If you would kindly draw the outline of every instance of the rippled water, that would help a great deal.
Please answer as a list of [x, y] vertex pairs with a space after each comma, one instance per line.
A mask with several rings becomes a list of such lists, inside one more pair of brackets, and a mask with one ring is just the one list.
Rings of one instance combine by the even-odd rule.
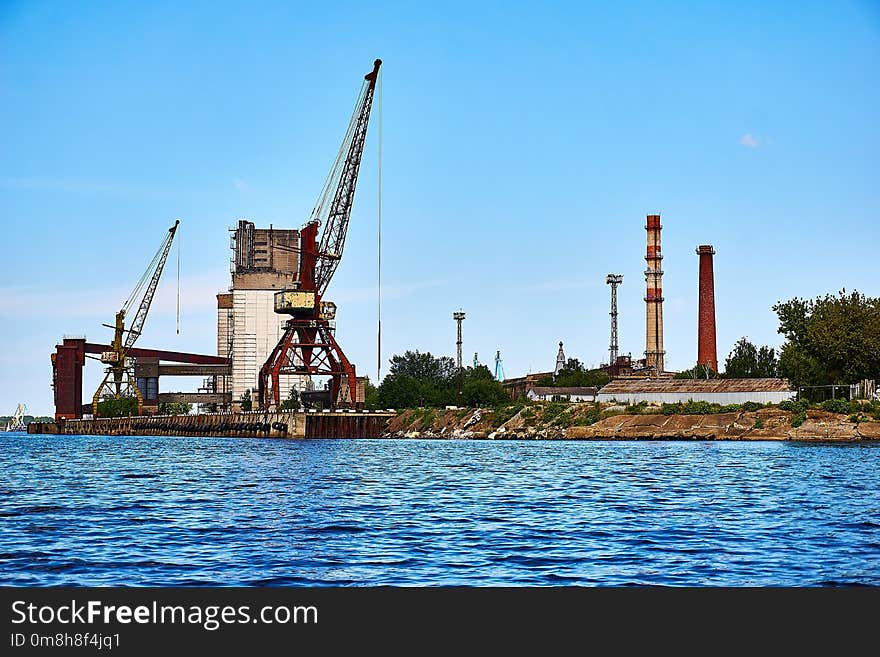
[[720, 442], [544, 442], [340, 440], [308, 441], [209, 438], [0, 436], [0, 585], [769, 585], [880, 584], [880, 446]]

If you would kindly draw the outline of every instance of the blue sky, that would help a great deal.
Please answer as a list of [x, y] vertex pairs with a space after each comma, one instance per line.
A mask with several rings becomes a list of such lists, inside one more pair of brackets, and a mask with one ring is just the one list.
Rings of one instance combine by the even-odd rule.
[[[779, 345], [772, 305], [779, 300], [852, 288], [880, 296], [877, 267], [880, 129], [880, 5], [871, 2], [601, 3], [337, 3], [25, 2], [5, 1], [0, 4], [0, 211], [5, 235], [0, 286], [0, 415], [25, 401], [33, 413], [52, 413], [49, 354], [63, 334], [86, 334], [91, 341], [109, 341], [109, 323], [175, 218], [181, 219], [181, 334], [175, 332], [176, 264], [168, 267], [139, 345], [211, 353], [216, 349], [214, 294], [228, 287], [228, 228], [240, 219], [296, 228], [305, 222], [343, 136], [362, 77], [381, 56], [383, 65], [383, 360], [410, 347], [453, 356], [455, 347], [454, 309], [465, 309], [464, 352], [488, 362], [500, 348], [508, 376], [553, 368], [557, 341], [564, 340], [567, 354], [596, 365], [608, 355], [608, 272], [620, 273], [621, 352], [644, 352], [644, 215], [662, 213], [667, 363], [671, 368], [686, 368], [696, 360], [697, 244], [714, 244], [719, 357], [743, 334], [762, 344]], [[327, 295], [339, 304], [337, 337], [361, 372], [376, 376], [377, 124], [373, 116], [344, 258]], [[89, 364], [85, 397], [89, 396], [100, 368]]]

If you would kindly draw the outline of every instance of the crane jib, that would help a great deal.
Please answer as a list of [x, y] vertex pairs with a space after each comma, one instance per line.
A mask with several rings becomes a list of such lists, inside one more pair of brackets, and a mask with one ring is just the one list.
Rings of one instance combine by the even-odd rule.
[[[300, 231], [299, 261], [296, 280], [292, 289], [279, 291], [274, 296], [275, 313], [291, 315], [284, 325], [284, 332], [261, 368], [258, 383], [258, 401], [261, 409], [278, 408], [281, 402], [281, 376], [330, 376], [330, 407], [340, 403], [355, 406], [363, 403], [364, 383], [358, 381], [354, 364], [349, 361], [335, 338], [336, 305], [322, 298], [342, 257], [369, 121], [381, 60], [377, 59], [371, 72], [364, 76], [353, 113], [329, 174], [325, 180], [308, 222]], [[323, 230], [318, 240], [319, 227]]]
[[[360, 95], [339, 154], [327, 182], [337, 182], [330, 206], [327, 210], [318, 250], [322, 254], [334, 254], [329, 258], [321, 258], [317, 264], [315, 275], [316, 288], [319, 295], [323, 295], [341, 259], [347, 232], [365, 142], [376, 82], [381, 61], [376, 59], [373, 71], [365, 76], [365, 83]], [[325, 188], [321, 198], [324, 198], [329, 190]], [[323, 200], [317, 206], [323, 208]]]

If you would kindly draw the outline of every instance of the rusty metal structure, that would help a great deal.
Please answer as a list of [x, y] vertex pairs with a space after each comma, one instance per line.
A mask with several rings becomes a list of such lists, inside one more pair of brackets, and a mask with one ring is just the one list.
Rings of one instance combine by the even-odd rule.
[[[381, 60], [377, 59], [371, 72], [365, 76], [352, 118], [333, 166], [308, 222], [300, 231], [299, 259], [296, 277], [292, 287], [274, 294], [274, 312], [291, 316], [285, 325], [284, 332], [260, 370], [258, 386], [258, 402], [262, 409], [278, 408], [281, 402], [280, 375], [330, 376], [331, 405], [342, 404], [358, 405], [355, 366], [350, 362], [335, 339], [335, 304], [324, 300], [324, 295], [341, 259], [349, 222]], [[324, 226], [319, 239], [317, 231]]]
[[623, 283], [623, 275], [615, 274], [608, 274], [606, 278], [606, 284], [611, 285], [611, 308], [610, 312], [611, 322], [611, 331], [609, 353], [609, 360], [610, 374], [613, 376], [617, 374], [616, 369], [619, 349], [618, 338], [618, 318], [617, 287]]
[[[99, 356], [113, 349], [112, 345], [87, 342], [84, 337], [72, 336], [65, 336], [61, 344], [56, 345], [56, 351], [51, 354], [52, 374], [52, 386], [54, 391], [55, 413], [56, 422], [71, 419], [83, 418], [83, 411], [93, 410], [91, 404], [83, 407], [83, 369], [87, 357]], [[188, 375], [205, 373], [216, 368], [228, 367], [228, 360], [223, 357], [143, 348], [131, 347], [127, 352], [127, 357], [135, 359], [135, 376], [139, 375], [138, 369], [141, 361], [148, 361], [152, 360], [156, 362], [156, 380], [160, 372], [166, 375]], [[159, 361], [203, 366], [198, 371], [176, 372], [159, 364]], [[158, 406], [159, 401], [177, 401], [175, 393], [168, 393], [166, 397], [158, 393], [155, 400], [144, 398], [144, 403], [149, 406]], [[150, 395], [145, 391], [153, 386], [138, 386], [138, 390], [143, 397]], [[158, 390], [158, 379], [154, 387]]]
[[646, 333], [645, 366], [657, 375], [663, 374], [665, 367], [665, 353], [663, 343], [662, 278], [661, 225], [660, 214], [647, 215], [646, 227], [647, 235], [647, 247], [645, 259], [647, 264], [645, 272], [646, 290], [645, 302], [646, 306]]
[[716, 333], [713, 258], [715, 251], [712, 245], [700, 245], [696, 250], [699, 260], [699, 291], [698, 330], [698, 344], [697, 365], [710, 367], [714, 372], [718, 372], [716, 341]]

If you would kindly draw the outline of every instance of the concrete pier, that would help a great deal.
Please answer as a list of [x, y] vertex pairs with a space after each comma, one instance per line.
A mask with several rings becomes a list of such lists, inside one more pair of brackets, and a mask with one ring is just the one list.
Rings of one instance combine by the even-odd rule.
[[286, 411], [274, 412], [253, 411], [249, 412], [162, 416], [162, 415], [89, 419], [72, 419], [55, 423], [31, 423], [28, 427], [28, 434], [46, 433], [63, 435], [212, 436], [270, 438], [375, 438], [381, 437], [389, 418], [395, 415], [389, 412], [319, 412]]

